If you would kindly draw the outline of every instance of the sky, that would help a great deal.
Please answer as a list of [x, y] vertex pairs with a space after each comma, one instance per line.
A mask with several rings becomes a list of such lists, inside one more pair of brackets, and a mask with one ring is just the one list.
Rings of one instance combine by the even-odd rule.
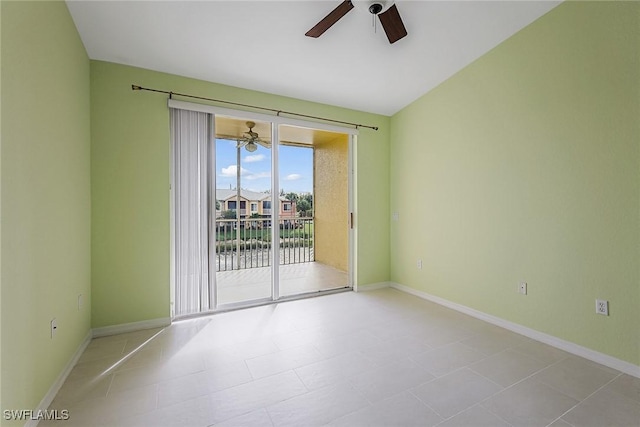
[[[309, 193], [313, 192], [313, 149], [281, 145], [278, 150], [280, 171], [279, 175], [280, 187], [284, 192]], [[261, 192], [271, 189], [271, 150], [258, 145], [258, 150], [249, 153], [245, 148], [241, 148], [241, 160], [240, 164], [241, 176], [241, 187], [248, 190]], [[235, 188], [237, 176], [237, 156], [236, 141], [220, 139], [216, 139], [216, 187], [222, 189]]]

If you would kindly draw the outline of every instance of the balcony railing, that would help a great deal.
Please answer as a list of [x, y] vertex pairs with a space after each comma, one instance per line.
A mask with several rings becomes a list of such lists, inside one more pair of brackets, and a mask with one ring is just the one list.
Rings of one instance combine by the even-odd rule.
[[[216, 219], [216, 271], [225, 271], [249, 268], [266, 267], [272, 265], [272, 220], [268, 218], [244, 218], [239, 220], [235, 219]], [[279, 238], [278, 247], [280, 251], [280, 265], [310, 262], [314, 261], [314, 232], [313, 217], [280, 219], [278, 234]]]

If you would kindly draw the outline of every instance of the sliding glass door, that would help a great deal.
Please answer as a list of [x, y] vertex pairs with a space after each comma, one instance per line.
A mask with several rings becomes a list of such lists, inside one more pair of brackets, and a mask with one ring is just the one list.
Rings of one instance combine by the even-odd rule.
[[272, 239], [273, 214], [272, 203], [272, 138], [271, 123], [235, 118], [217, 116], [216, 122], [215, 162], [216, 166], [215, 187], [216, 208], [215, 215], [215, 280], [218, 306], [242, 305], [273, 299], [273, 277], [271, 269], [273, 262]]
[[279, 268], [279, 292], [282, 297], [315, 293], [349, 287], [349, 178], [349, 135], [298, 126], [280, 125], [279, 130], [279, 177], [281, 201], [280, 222], [281, 246]]
[[172, 312], [175, 317], [256, 304], [308, 294], [350, 287], [352, 224], [350, 147], [352, 135], [331, 129], [319, 129], [299, 123], [275, 123], [281, 119], [254, 114], [224, 111], [210, 107], [170, 101], [172, 119]]

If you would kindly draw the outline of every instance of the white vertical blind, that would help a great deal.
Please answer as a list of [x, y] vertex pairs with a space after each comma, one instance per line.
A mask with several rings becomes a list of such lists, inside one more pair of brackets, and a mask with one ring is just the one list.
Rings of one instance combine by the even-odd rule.
[[213, 294], [210, 278], [209, 259], [209, 243], [210, 165], [213, 152], [213, 121], [208, 113], [170, 108], [172, 159], [172, 188], [174, 215], [175, 308], [175, 316], [181, 316], [214, 309]]

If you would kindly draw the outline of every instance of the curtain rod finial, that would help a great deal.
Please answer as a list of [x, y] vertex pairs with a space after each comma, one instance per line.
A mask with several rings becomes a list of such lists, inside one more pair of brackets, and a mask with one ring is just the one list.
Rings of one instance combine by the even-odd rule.
[[132, 90], [136, 91], [134, 90], [141, 90], [142, 88], [142, 87], [137, 85], [133, 85], [131, 86]]

